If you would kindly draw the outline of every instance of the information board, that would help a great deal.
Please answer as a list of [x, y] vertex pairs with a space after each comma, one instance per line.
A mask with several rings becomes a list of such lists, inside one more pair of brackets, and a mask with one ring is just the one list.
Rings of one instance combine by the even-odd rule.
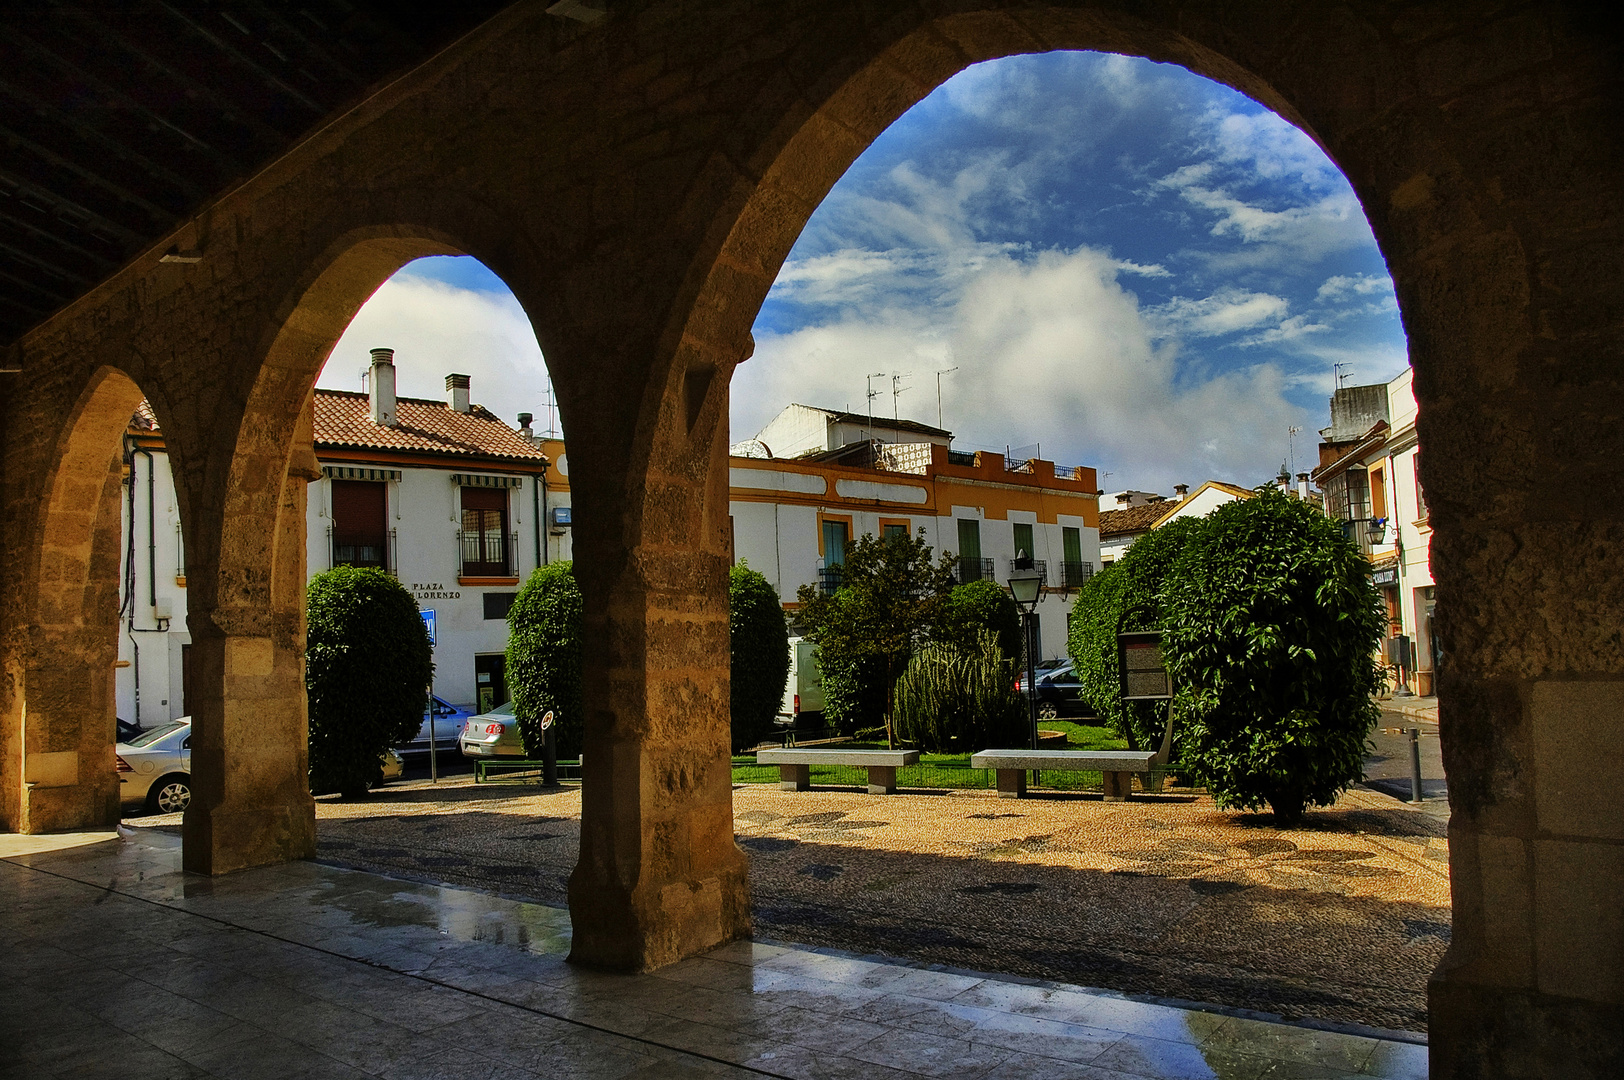
[[420, 615], [424, 622], [431, 647], [436, 646], [436, 613], [434, 609], [425, 609], [420, 611]]
[[1122, 700], [1168, 700], [1173, 696], [1171, 680], [1163, 657], [1160, 632], [1119, 633], [1119, 668]]

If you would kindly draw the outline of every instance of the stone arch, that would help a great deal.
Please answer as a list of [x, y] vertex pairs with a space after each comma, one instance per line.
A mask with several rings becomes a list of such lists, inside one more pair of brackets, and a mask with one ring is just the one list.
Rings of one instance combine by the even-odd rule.
[[24, 596], [29, 636], [13, 673], [12, 706], [19, 715], [7, 718], [5, 730], [17, 741], [0, 766], [7, 803], [3, 812], [18, 832], [32, 833], [111, 826], [119, 819], [119, 781], [113, 766], [117, 642], [124, 477], [121, 438], [144, 395], [132, 378], [117, 367], [101, 366], [92, 375], [63, 423], [40, 483], [41, 501], [33, 519], [24, 580], [31, 584]]

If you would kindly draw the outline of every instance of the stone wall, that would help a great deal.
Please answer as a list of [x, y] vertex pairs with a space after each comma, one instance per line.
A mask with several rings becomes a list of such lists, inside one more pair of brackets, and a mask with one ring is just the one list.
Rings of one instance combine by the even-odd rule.
[[[304, 496], [296, 449], [301, 405], [334, 340], [375, 286], [413, 256], [473, 253], [514, 288], [548, 356], [570, 440], [577, 562], [587, 602], [588, 765], [582, 861], [572, 884], [578, 958], [623, 969], [652, 967], [749, 931], [744, 858], [732, 841], [726, 750], [726, 398], [732, 367], [749, 355], [749, 324], [796, 235], [831, 184], [884, 127], [951, 74], [982, 58], [1059, 48], [1101, 48], [1175, 62], [1238, 88], [1307, 130], [1347, 172], [1389, 260], [1411, 345], [1447, 667], [1441, 721], [1453, 803], [1454, 946], [1434, 986], [1434, 1076], [1617, 1074], [1624, 1051], [1624, 863], [1618, 799], [1624, 574], [1619, 573], [1621, 425], [1619, 54], [1617, 38], [1582, 5], [1327, 5], [1297, 2], [902, 3], [756, 0], [714, 5], [621, 2], [588, 28], [522, 3], [328, 125], [22, 341], [0, 451], [1, 777], [6, 828], [96, 817], [98, 772], [81, 770], [77, 797], [28, 786], [31, 758], [102, 740], [99, 698], [69, 714], [37, 657], [50, 625], [105, 629], [105, 569], [84, 548], [84, 523], [106, 499], [116, 440], [77, 420], [101, 370], [116, 367], [149, 395], [171, 446], [193, 574], [188, 588], [198, 696], [197, 808], [187, 816], [187, 866], [213, 873], [308, 851], [309, 795], [299, 791], [302, 631], [283, 525]], [[76, 584], [52, 576], [57, 514], [78, 515]], [[103, 649], [84, 643], [60, 654], [87, 682], [105, 682]], [[54, 624], [45, 602], [82, 589], [79, 611]], [[159, 264], [170, 244], [203, 251], [195, 265]], [[54, 818], [42, 809], [60, 799], [89, 809]]]

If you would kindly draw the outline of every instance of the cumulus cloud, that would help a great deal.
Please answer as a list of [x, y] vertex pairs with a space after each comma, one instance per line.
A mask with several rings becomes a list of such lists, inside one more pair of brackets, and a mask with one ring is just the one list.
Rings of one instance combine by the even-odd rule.
[[1151, 310], [1150, 315], [1163, 334], [1203, 337], [1219, 336], [1253, 328], [1263, 323], [1278, 322], [1285, 317], [1290, 304], [1283, 296], [1226, 288], [1202, 299], [1176, 298]]
[[[1270, 363], [1196, 378], [1178, 363], [1176, 348], [1118, 280], [1118, 261], [1102, 250], [1085, 248], [990, 259], [959, 293], [932, 310], [906, 309], [856, 313], [787, 333], [758, 335], [756, 355], [735, 374], [733, 439], [747, 438], [788, 401], [864, 411], [865, 375], [880, 371], [912, 372], [912, 389], [897, 406], [902, 415], [935, 422], [935, 371], [958, 366], [942, 379], [942, 419], [962, 446], [992, 448], [1041, 442], [1045, 457], [1113, 472], [1114, 481], [1155, 489], [1213, 478], [1247, 481], [1272, 472], [1286, 426], [1299, 420], [1300, 411], [1285, 399], [1283, 374]], [[891, 415], [890, 384], [875, 382], [887, 392], [875, 401], [876, 414]], [[1243, 298], [1228, 306], [1243, 309], [1259, 298]], [[1207, 318], [1222, 318], [1222, 304], [1214, 304]]]
[[362, 308], [336, 344], [316, 385], [327, 389], [361, 390], [361, 375], [370, 365], [370, 348], [394, 347], [398, 395], [445, 400], [444, 377], [453, 371], [471, 376], [471, 398], [513, 424], [519, 411], [530, 411], [545, 423], [546, 366], [531, 324], [517, 300], [509, 293], [474, 290], [412, 276], [408, 271], [387, 281]]

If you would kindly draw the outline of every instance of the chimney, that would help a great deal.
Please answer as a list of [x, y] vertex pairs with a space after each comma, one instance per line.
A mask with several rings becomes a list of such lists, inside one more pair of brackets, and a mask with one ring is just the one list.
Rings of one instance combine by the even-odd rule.
[[450, 393], [450, 405], [453, 410], [462, 413], [468, 413], [470, 409], [470, 375], [453, 373], [446, 376], [446, 388]]
[[1189, 489], [1188, 484], [1176, 484], [1174, 488], [1176, 496], [1181, 501], [1187, 497]]
[[1116, 495], [1116, 501], [1119, 506], [1127, 506], [1131, 504], [1131, 493], [1127, 492], [1123, 492]]
[[393, 364], [393, 350], [388, 348], [376, 348], [371, 350], [372, 364], [370, 371], [369, 392], [372, 422], [377, 425], [394, 427], [398, 425], [396, 394], [396, 370]]
[[526, 412], [522, 412], [517, 415], [520, 436], [532, 445], [536, 445], [538, 441], [531, 427], [533, 419], [533, 414]]
[[1309, 497], [1309, 473], [1305, 472], [1300, 472], [1296, 474], [1297, 482], [1297, 493], [1300, 500], [1308, 501]]

